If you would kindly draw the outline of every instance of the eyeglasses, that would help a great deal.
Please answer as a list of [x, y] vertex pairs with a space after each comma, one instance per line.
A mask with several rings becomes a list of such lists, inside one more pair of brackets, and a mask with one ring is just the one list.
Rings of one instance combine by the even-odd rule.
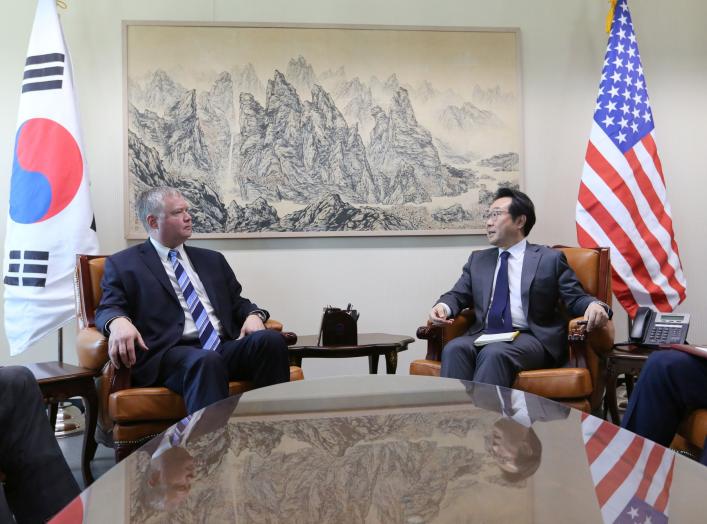
[[483, 215], [483, 220], [487, 220], [491, 219], [492, 221], [496, 221], [500, 216], [509, 212], [508, 210], [498, 209], [490, 209], [486, 211], [485, 211]]

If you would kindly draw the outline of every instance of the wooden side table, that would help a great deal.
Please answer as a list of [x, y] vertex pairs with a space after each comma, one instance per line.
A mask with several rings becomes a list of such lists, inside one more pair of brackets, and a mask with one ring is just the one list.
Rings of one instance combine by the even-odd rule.
[[414, 338], [402, 335], [379, 333], [358, 333], [358, 345], [322, 346], [318, 345], [319, 335], [306, 335], [298, 338], [298, 342], [288, 348], [291, 365], [301, 367], [302, 358], [308, 357], [321, 358], [343, 358], [369, 356], [369, 374], [376, 374], [380, 355], [385, 355], [387, 374], [395, 374], [397, 366], [397, 356], [398, 352], [406, 350], [409, 343], [414, 342]]
[[84, 430], [81, 467], [85, 486], [87, 487], [94, 481], [90, 466], [90, 462], [94, 457], [97, 446], [95, 436], [98, 408], [98, 403], [94, 380], [95, 372], [89, 369], [58, 362], [46, 362], [25, 366], [35, 375], [46, 404], [50, 404], [51, 424], [53, 428], [56, 420], [56, 404], [72, 397], [81, 397], [84, 403], [86, 426]]
[[606, 389], [605, 400], [610, 419], [615, 424], [620, 424], [620, 419], [618, 411], [617, 392], [617, 380], [619, 375], [625, 374], [627, 383], [627, 392], [630, 396], [630, 392], [632, 381], [632, 377], [638, 374], [651, 353], [660, 349], [655, 347], [649, 347], [632, 344], [621, 344], [615, 346], [606, 356]]

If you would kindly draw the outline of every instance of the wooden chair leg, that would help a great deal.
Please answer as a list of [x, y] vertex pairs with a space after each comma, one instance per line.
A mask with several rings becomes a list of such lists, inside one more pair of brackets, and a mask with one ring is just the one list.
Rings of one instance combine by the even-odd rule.
[[59, 407], [57, 402], [51, 402], [48, 404], [49, 412], [49, 417], [50, 425], [53, 432], [56, 425], [56, 421], [58, 414], [58, 407]]
[[145, 440], [140, 442], [134, 443], [117, 443], [114, 447], [115, 456], [116, 464], [126, 458], [142, 446], [146, 442], [150, 439]]
[[95, 456], [97, 445], [95, 438], [95, 434], [97, 422], [98, 401], [96, 391], [91, 380], [84, 391], [83, 400], [85, 412], [85, 434], [83, 440], [82, 459], [81, 464], [83, 477], [85, 486], [88, 487], [94, 480], [91, 469], [90, 464]]

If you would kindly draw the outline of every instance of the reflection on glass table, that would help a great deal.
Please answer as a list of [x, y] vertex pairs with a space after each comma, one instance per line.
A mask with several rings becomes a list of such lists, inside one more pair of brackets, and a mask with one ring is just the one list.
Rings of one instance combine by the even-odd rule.
[[531, 394], [488, 385], [432, 377], [367, 375], [293, 382], [256, 390], [221, 401], [168, 429], [100, 478], [56, 518], [55, 522], [254, 522], [523, 522], [640, 522], [650, 516], [651, 522], [690, 522], [700, 518], [700, 497], [707, 488], [707, 468], [602, 420]]

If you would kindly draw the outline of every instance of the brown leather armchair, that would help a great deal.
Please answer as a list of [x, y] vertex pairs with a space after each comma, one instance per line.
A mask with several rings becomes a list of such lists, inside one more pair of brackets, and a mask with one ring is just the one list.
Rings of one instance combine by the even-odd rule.
[[679, 428], [676, 436], [671, 445], [672, 448], [688, 452], [693, 458], [698, 459], [702, 454], [707, 436], [707, 409], [696, 409], [689, 414], [682, 422]]
[[[611, 321], [602, 329], [586, 333], [582, 326], [577, 324], [582, 318], [569, 319], [569, 359], [567, 367], [519, 372], [513, 388], [562, 402], [572, 407], [588, 412], [599, 413], [605, 389], [605, 354], [612, 348], [614, 339], [614, 327]], [[611, 290], [609, 252], [607, 248], [587, 248], [554, 246], [565, 253], [570, 266], [576, 273], [586, 292], [611, 305]], [[410, 375], [439, 376], [441, 353], [444, 346], [448, 341], [465, 333], [473, 322], [474, 311], [467, 309], [455, 318], [451, 325], [437, 326], [430, 323], [418, 329], [417, 337], [428, 341], [426, 359], [413, 361], [410, 366]]]
[[[107, 338], [95, 328], [95, 310], [100, 300], [102, 292], [100, 285], [104, 270], [105, 256], [78, 255], [75, 276], [75, 294], [78, 325], [77, 350], [80, 365], [96, 371], [96, 384], [99, 405], [96, 438], [98, 442], [114, 448], [117, 462], [121, 460], [144, 443], [185, 416], [186, 412], [182, 397], [163, 387], [148, 387], [134, 388], [130, 387], [129, 369], [123, 368], [117, 371], [108, 359]], [[233, 395], [252, 389], [252, 384], [245, 381], [230, 381], [229, 392]], [[300, 367], [290, 366], [290, 380], [300, 380], [304, 378]], [[265, 326], [282, 332], [282, 323], [269, 319]], [[289, 344], [296, 342], [296, 335], [292, 333], [283, 333]]]

